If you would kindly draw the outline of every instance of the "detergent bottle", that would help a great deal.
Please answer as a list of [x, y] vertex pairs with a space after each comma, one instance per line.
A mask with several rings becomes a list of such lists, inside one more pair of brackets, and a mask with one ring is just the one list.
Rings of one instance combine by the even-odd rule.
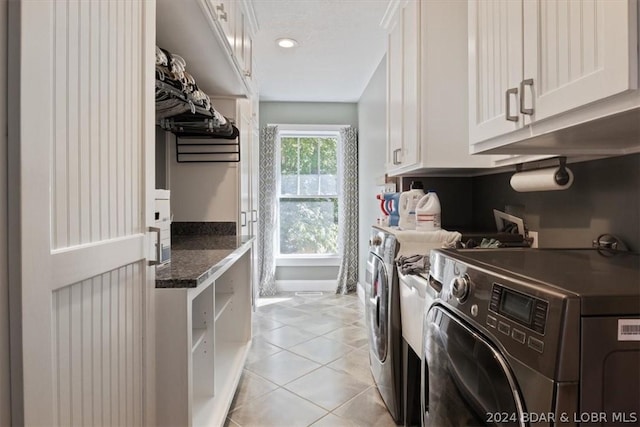
[[434, 191], [429, 190], [426, 195], [419, 200], [416, 207], [416, 231], [433, 231], [441, 229], [441, 208], [439, 199], [437, 195]]
[[421, 181], [413, 181], [410, 186], [410, 190], [401, 193], [399, 201], [399, 228], [406, 230], [412, 230], [416, 229], [416, 207], [418, 203], [425, 195]]
[[400, 193], [382, 193], [375, 196], [380, 202], [380, 208], [382, 212], [385, 216], [383, 220], [384, 221], [380, 221], [380, 225], [391, 226], [398, 226], [399, 218], [398, 208], [399, 202]]
[[398, 226], [399, 222], [399, 203], [400, 193], [385, 193], [385, 198], [387, 203], [386, 207], [389, 213], [389, 226], [392, 227]]

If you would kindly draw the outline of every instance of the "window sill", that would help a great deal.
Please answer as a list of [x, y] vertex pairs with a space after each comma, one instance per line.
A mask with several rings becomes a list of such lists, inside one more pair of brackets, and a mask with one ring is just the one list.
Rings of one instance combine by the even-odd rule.
[[289, 266], [293, 267], [306, 266], [339, 266], [341, 261], [341, 256], [329, 255], [327, 256], [276, 256], [276, 266]]

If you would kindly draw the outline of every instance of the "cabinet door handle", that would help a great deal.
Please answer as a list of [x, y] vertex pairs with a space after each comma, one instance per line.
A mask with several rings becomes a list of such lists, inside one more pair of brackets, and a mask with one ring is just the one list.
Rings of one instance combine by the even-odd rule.
[[224, 3], [222, 3], [216, 6], [216, 10], [220, 12], [218, 15], [218, 18], [223, 21], [227, 22], [228, 16], [224, 9]]
[[520, 84], [520, 112], [523, 114], [529, 115], [533, 115], [534, 113], [533, 102], [532, 104], [532, 108], [529, 109], [525, 108], [525, 86], [530, 86], [533, 91], [533, 86], [534, 82], [533, 79], [525, 79], [527, 80], [523, 80]]
[[158, 265], [161, 263], [162, 250], [161, 241], [161, 229], [157, 227], [149, 227], [148, 230], [150, 232], [155, 232], [156, 234], [156, 260], [149, 260], [148, 263], [149, 266]]
[[517, 122], [519, 118], [517, 114], [512, 116], [511, 114], [510, 116], [511, 107], [510, 103], [511, 95], [518, 95], [518, 88], [511, 88], [506, 90], [506, 120], [510, 121]]
[[395, 149], [393, 152], [393, 164], [396, 165], [402, 164], [401, 163], [398, 159], [398, 153], [402, 150], [400, 149]]
[[247, 226], [247, 216], [245, 211], [242, 211], [241, 214], [241, 227], [243, 227]]
[[252, 210], [251, 213], [252, 222], [255, 223], [257, 222], [257, 210]]

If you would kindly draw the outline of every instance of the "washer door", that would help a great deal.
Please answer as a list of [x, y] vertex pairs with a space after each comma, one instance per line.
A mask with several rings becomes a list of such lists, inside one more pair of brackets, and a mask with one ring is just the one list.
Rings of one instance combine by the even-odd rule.
[[441, 306], [433, 306], [426, 315], [424, 350], [422, 371], [422, 406], [424, 426], [483, 426], [487, 425], [508, 426], [524, 426], [523, 417], [524, 407], [516, 381], [505, 359], [496, 347], [457, 317]]
[[389, 329], [388, 320], [389, 290], [389, 282], [385, 266], [381, 258], [371, 253], [369, 253], [368, 265], [367, 286], [365, 298], [367, 326], [369, 337], [369, 341], [372, 351], [380, 362], [384, 362], [387, 356], [388, 346], [388, 333]]

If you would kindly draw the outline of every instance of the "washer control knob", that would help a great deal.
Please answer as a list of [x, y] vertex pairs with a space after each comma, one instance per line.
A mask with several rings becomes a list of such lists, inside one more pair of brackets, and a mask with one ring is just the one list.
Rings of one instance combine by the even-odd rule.
[[469, 278], [466, 274], [465, 276], [457, 277], [453, 279], [451, 286], [451, 290], [452, 294], [459, 302], [463, 302], [467, 299], [469, 292], [470, 286], [470, 282]]

